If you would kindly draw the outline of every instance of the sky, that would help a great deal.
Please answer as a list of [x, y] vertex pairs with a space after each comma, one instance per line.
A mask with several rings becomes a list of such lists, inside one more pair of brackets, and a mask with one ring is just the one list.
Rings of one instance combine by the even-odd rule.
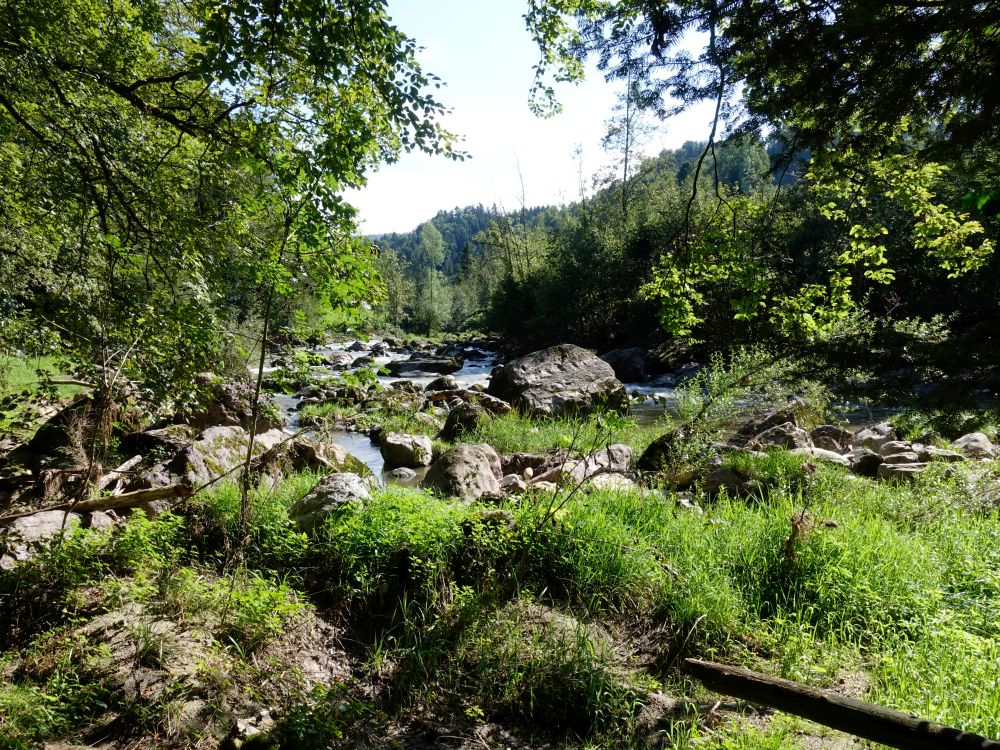
[[[422, 46], [419, 59], [426, 72], [436, 74], [446, 85], [435, 94], [450, 110], [441, 123], [462, 138], [459, 148], [471, 156], [462, 162], [419, 154], [407, 154], [371, 175], [368, 186], [345, 197], [359, 209], [362, 233], [408, 232], [440, 211], [477, 204], [511, 210], [526, 206], [561, 204], [580, 199], [581, 187], [591, 193], [592, 176], [607, 165], [611, 157], [599, 145], [622, 84], [608, 84], [594, 68], [581, 85], [561, 84], [556, 89], [563, 113], [547, 119], [533, 115], [527, 104], [538, 52], [524, 25], [525, 0], [389, 0], [389, 10], [397, 26]], [[658, 125], [646, 151], [651, 155], [691, 140], [706, 140], [712, 108], [706, 104]]]

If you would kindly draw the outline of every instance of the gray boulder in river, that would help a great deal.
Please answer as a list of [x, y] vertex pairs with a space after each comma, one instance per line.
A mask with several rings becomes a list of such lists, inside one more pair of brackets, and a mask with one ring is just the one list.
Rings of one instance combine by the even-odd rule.
[[628, 411], [628, 398], [623, 384], [617, 379], [611, 366], [590, 352], [575, 345], [565, 344], [538, 351], [512, 361], [494, 370], [487, 393], [504, 400], [524, 411], [534, 414], [548, 415], [590, 411], [597, 407], [605, 407], [620, 411]]
[[649, 355], [645, 350], [637, 347], [629, 347], [631, 348], [615, 349], [607, 352], [599, 357], [611, 366], [619, 379], [628, 382], [637, 382], [647, 380], [649, 373]]
[[414, 468], [429, 465], [432, 459], [432, 442], [429, 437], [422, 435], [412, 435], [395, 432], [390, 432], [382, 437], [380, 451], [387, 468], [404, 467]]
[[448, 450], [432, 464], [421, 485], [447, 496], [456, 496], [466, 501], [474, 500], [487, 493], [500, 493], [501, 459], [490, 445], [482, 444], [476, 445], [460, 444]]
[[388, 363], [386, 367], [391, 374], [397, 376], [424, 373], [450, 374], [459, 371], [463, 365], [463, 359], [452, 357], [434, 357], [413, 355], [408, 360], [396, 360]]

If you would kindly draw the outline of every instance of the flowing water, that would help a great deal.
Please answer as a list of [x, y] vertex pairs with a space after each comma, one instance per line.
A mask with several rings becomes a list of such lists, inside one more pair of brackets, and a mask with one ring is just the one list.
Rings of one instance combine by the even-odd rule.
[[[405, 479], [393, 477], [386, 471], [379, 447], [366, 434], [344, 430], [332, 430], [325, 433], [326, 438], [338, 443], [368, 466], [383, 484], [390, 483], [410, 486], [418, 484], [427, 470], [418, 468], [416, 477]], [[632, 415], [641, 424], [651, 424], [672, 408], [675, 397], [672, 378], [667, 377], [640, 384], [625, 384], [632, 401]], [[492, 370], [499, 360], [498, 354], [467, 347], [463, 368], [452, 374], [461, 389], [477, 385], [488, 385]], [[286, 418], [286, 430], [292, 432], [299, 429], [298, 412], [298, 397], [279, 393], [273, 397]], [[440, 375], [436, 373], [416, 373], [402, 376], [378, 375], [378, 382], [387, 387], [397, 381], [406, 380], [423, 387]], [[376, 364], [384, 366], [393, 361], [407, 359], [410, 354], [394, 351], [390, 356], [375, 357]], [[346, 351], [350, 343], [335, 343], [315, 350], [319, 355]], [[365, 351], [349, 352], [356, 357], [367, 355], [375, 341], [367, 342]]]
[[[632, 401], [631, 414], [639, 424], [651, 424], [676, 409], [676, 378], [670, 374], [642, 383], [626, 383], [625, 387]], [[386, 471], [379, 447], [366, 434], [344, 430], [334, 430], [326, 432], [326, 438], [338, 443], [368, 466], [380, 482], [414, 486], [422, 479], [427, 469], [418, 469], [416, 476], [408, 479], [393, 477]], [[477, 385], [488, 385], [492, 370], [499, 360], [499, 355], [466, 346], [466, 357], [462, 369], [452, 374], [461, 389]], [[897, 410], [890, 409], [867, 409], [856, 404], [849, 404], [836, 409], [841, 421], [845, 421], [851, 430], [888, 418]], [[298, 397], [280, 393], [273, 396], [285, 416], [288, 432], [299, 430], [298, 411]], [[423, 387], [440, 375], [436, 373], [415, 373], [401, 376], [379, 375], [377, 380], [386, 387], [397, 381], [406, 380]], [[409, 358], [409, 353], [394, 352], [389, 356], [375, 357], [376, 364], [384, 366], [391, 362]], [[347, 351], [348, 343], [335, 344], [317, 348], [317, 353], [324, 354]], [[364, 351], [350, 352], [355, 357], [367, 355], [375, 341], [369, 341]]]
[[[370, 440], [366, 434], [347, 430], [330, 430], [325, 432], [325, 438], [339, 444], [369, 467], [382, 484], [390, 483], [406, 486], [418, 485], [426, 472], [426, 468], [416, 470], [416, 477], [405, 479], [391, 476], [386, 470], [379, 446]], [[462, 369], [452, 374], [461, 389], [475, 385], [487, 385], [493, 368], [497, 364], [498, 354], [467, 347], [465, 360]], [[298, 398], [290, 394], [274, 394], [275, 401], [286, 418], [286, 430], [292, 432], [299, 430], [298, 411]], [[394, 382], [405, 380], [424, 387], [434, 379], [440, 377], [440, 373], [415, 373], [402, 376], [378, 375], [378, 382], [387, 387]], [[408, 359], [408, 353], [393, 352], [390, 356], [375, 357], [376, 364], [383, 366], [393, 361]], [[348, 344], [332, 344], [317, 349], [317, 353], [324, 354], [347, 351]], [[367, 351], [351, 352], [356, 358], [371, 353]], [[374, 342], [368, 342], [369, 348]]]

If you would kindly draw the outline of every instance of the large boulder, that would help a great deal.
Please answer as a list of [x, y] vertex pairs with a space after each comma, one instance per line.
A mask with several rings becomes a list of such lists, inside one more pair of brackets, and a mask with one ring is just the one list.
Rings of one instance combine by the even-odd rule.
[[925, 468], [927, 464], [919, 463], [882, 463], [878, 468], [877, 475], [878, 479], [884, 481], [892, 483], [901, 483], [912, 482]]
[[443, 375], [434, 379], [427, 384], [424, 390], [428, 392], [441, 391], [451, 391], [459, 389], [459, 384], [453, 375]]
[[441, 439], [453, 442], [459, 439], [463, 434], [473, 432], [483, 422], [489, 419], [490, 415], [483, 407], [473, 403], [463, 402], [451, 411], [439, 436]]
[[68, 533], [81, 525], [81, 516], [75, 513], [67, 513], [61, 510], [49, 510], [16, 519], [5, 530], [5, 550], [0, 558], [0, 570], [10, 570], [19, 563], [28, 560], [37, 549], [47, 546], [58, 536], [63, 533]]
[[850, 445], [853, 435], [847, 428], [829, 424], [824, 424], [816, 427], [810, 431], [810, 435], [814, 441], [820, 438], [828, 438], [833, 440], [842, 446]]
[[370, 498], [371, 481], [353, 473], [335, 473], [326, 476], [307, 494], [295, 502], [288, 510], [289, 517], [301, 531], [312, 534], [321, 529], [327, 518], [350, 505], [360, 506]]
[[431, 438], [423, 435], [411, 435], [403, 433], [392, 432], [382, 436], [380, 449], [386, 468], [405, 467], [415, 468], [429, 465], [432, 459], [433, 449]]
[[344, 351], [335, 351], [326, 355], [322, 363], [331, 369], [341, 370], [350, 368], [355, 360], [355, 356], [348, 352]]
[[[203, 389], [199, 405], [190, 412], [178, 415], [186, 423], [197, 429], [219, 426], [240, 426], [249, 431], [253, 417], [253, 403], [254, 387], [250, 383], [236, 382], [226, 382], [209, 373], [200, 373], [194, 382]], [[282, 420], [279, 411], [268, 394], [259, 394], [255, 433], [263, 433], [282, 426]]]
[[431, 392], [426, 394], [429, 402], [436, 403], [444, 403], [459, 400], [477, 404], [483, 407], [491, 414], [499, 416], [509, 413], [512, 409], [509, 403], [493, 396], [471, 389], [460, 389]]
[[506, 454], [501, 456], [502, 469], [504, 475], [513, 473], [523, 477], [527, 474], [528, 478], [542, 472], [547, 459], [545, 455], [522, 452]]
[[750, 448], [758, 450], [769, 447], [779, 447], [789, 449], [811, 449], [813, 445], [809, 433], [790, 422], [786, 422], [767, 429], [753, 437], [748, 444]]
[[926, 445], [917, 445], [913, 447], [918, 453], [921, 462], [938, 461], [942, 461], [950, 463], [966, 461], [966, 457], [957, 452]]
[[891, 440], [884, 443], [880, 446], [877, 452], [884, 457], [895, 455], [913, 450], [913, 444], [908, 441]]
[[[163, 486], [176, 483], [196, 488], [226, 475], [245, 461], [249, 442], [249, 433], [239, 425], [212, 427], [201, 432], [172, 457], [157, 464], [129, 486], [130, 490]], [[280, 430], [272, 430], [255, 436], [253, 453], [256, 458], [287, 439], [287, 434]]]
[[676, 460], [683, 452], [685, 442], [688, 440], [689, 434], [686, 428], [682, 426], [674, 429], [662, 435], [649, 444], [637, 461], [635, 468], [641, 472], [661, 472], [672, 468]]
[[494, 371], [488, 390], [489, 394], [497, 397], [528, 413], [547, 415], [589, 411], [597, 407], [605, 407], [621, 411], [628, 411], [628, 399], [624, 386], [616, 377], [610, 365], [586, 350], [569, 343], [538, 351], [505, 364]]
[[372, 471], [359, 459], [351, 454], [342, 446], [336, 443], [315, 441], [305, 436], [301, 435], [291, 439], [286, 439], [264, 452], [255, 462], [255, 469], [276, 477], [298, 471], [325, 472], [347, 472], [367, 477]]
[[870, 449], [862, 447], [856, 447], [850, 453], [845, 456], [850, 463], [852, 472], [860, 476], [871, 478], [877, 478], [879, 468], [883, 462], [883, 457], [874, 451]]
[[867, 427], [854, 434], [852, 440], [852, 447], [862, 447], [878, 453], [884, 444], [897, 440], [897, 436], [893, 427], [887, 423], [881, 423], [871, 427]]
[[740, 426], [733, 438], [735, 444], [742, 445], [755, 436], [777, 426], [790, 423], [798, 427], [798, 417], [795, 410], [804, 407], [804, 402], [795, 396], [785, 405], [778, 407], [771, 407], [760, 413], [754, 414], [744, 423]]
[[621, 493], [638, 491], [638, 485], [632, 480], [622, 474], [610, 473], [598, 474], [589, 479], [584, 486], [584, 490], [602, 490]]
[[838, 452], [815, 446], [808, 448], [794, 448], [789, 452], [796, 455], [801, 455], [811, 459], [821, 460], [849, 468], [851, 465], [849, 460]]
[[484, 444], [475, 445], [467, 444], [459, 444], [446, 452], [431, 465], [421, 485], [447, 496], [456, 496], [466, 501], [474, 500], [487, 493], [499, 493], [501, 489], [499, 483], [502, 477], [500, 458], [491, 446]]
[[144, 456], [157, 455], [162, 459], [174, 455], [190, 443], [198, 433], [196, 429], [188, 425], [180, 424], [139, 432], [130, 433], [121, 438], [119, 445], [119, 451], [124, 455], [140, 454]]
[[392, 375], [411, 375], [423, 373], [450, 374], [460, 370], [464, 364], [462, 358], [450, 357], [431, 357], [414, 355], [406, 360], [396, 360], [388, 363], [386, 367]]
[[730, 467], [715, 467], [702, 479], [702, 489], [708, 496], [713, 497], [724, 491], [727, 496], [734, 498], [740, 496], [743, 485], [747, 478]]
[[617, 378], [625, 382], [635, 382], [647, 380], [648, 376], [649, 354], [643, 349], [636, 347], [616, 349], [607, 352], [599, 357], [611, 366]]
[[630, 471], [633, 463], [633, 453], [629, 446], [622, 444], [613, 444], [591, 454], [579, 461], [572, 463], [568, 468], [569, 477], [577, 483], [600, 474], [609, 473], [625, 475]]
[[955, 446], [967, 456], [976, 459], [990, 459], [994, 458], [995, 452], [995, 447], [986, 435], [980, 432], [975, 432], [964, 435], [955, 441]]

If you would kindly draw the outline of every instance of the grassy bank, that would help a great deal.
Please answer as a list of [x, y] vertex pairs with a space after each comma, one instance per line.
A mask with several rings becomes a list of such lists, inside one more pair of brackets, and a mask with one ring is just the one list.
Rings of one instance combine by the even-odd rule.
[[[706, 714], [715, 699], [679, 674], [676, 663], [685, 655], [717, 658], [820, 686], [852, 691], [874, 701], [985, 735], [1000, 736], [1000, 559], [996, 469], [932, 467], [912, 485], [877, 484], [828, 466], [804, 472], [801, 459], [781, 453], [730, 459], [770, 487], [766, 501], [700, 497], [702, 512], [678, 506], [672, 495], [656, 492], [537, 495], [497, 506], [460, 505], [413, 490], [389, 489], [333, 518], [319, 538], [296, 533], [286, 508], [317, 480], [304, 474], [255, 495], [250, 540], [237, 572], [223, 568], [221, 550], [234, 543], [239, 496], [233, 487], [216, 488], [181, 517], [135, 518], [122, 532], [78, 534], [36, 560], [0, 577], [5, 600], [5, 678], [0, 694], [0, 747], [24, 747], [47, 737], [82, 736], [109, 712], [144, 715], [145, 732], [163, 745], [190, 743], [173, 716], [178, 698], [146, 702], [122, 692], [98, 655], [73, 650], [83, 624], [125, 607], [210, 633], [210, 651], [231, 674], [246, 664], [261, 669], [259, 655], [271, 650], [308, 612], [337, 625], [355, 678], [340, 676], [314, 691], [286, 686], [268, 699], [275, 704], [282, 747], [325, 747], [377, 736], [416, 717], [434, 716], [460, 734], [492, 722], [569, 747], [643, 745], [652, 735], [666, 747], [770, 748], [822, 743], [827, 731], [799, 720], [735, 711]], [[218, 730], [230, 717], [225, 706], [214, 706]]]
[[49, 407], [60, 400], [69, 398], [82, 390], [79, 385], [50, 385], [48, 381], [63, 379], [67, 377], [60, 367], [59, 360], [55, 356], [29, 357], [0, 354], [0, 436], [7, 433], [21, 439], [29, 438], [49, 414]]

